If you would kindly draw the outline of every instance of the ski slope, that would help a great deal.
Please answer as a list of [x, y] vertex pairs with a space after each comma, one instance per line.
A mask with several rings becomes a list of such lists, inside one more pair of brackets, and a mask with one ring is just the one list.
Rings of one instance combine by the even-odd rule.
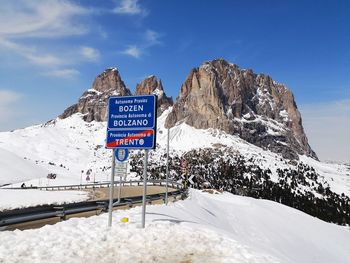
[[[118, 210], [113, 213], [113, 223], [111, 231], [107, 226], [107, 214], [85, 218], [76, 218], [34, 230], [0, 232], [0, 262], [142, 262], [244, 262], [296, 262], [300, 263], [325, 262], [347, 262], [350, 257], [350, 229], [327, 223], [294, 209], [274, 202], [233, 195], [228, 193], [216, 194], [205, 193], [197, 190], [191, 190], [189, 199], [165, 205], [157, 205], [147, 206], [146, 229], [140, 229], [141, 217], [141, 207], [128, 210]], [[129, 223], [121, 223], [121, 217], [129, 217]]]

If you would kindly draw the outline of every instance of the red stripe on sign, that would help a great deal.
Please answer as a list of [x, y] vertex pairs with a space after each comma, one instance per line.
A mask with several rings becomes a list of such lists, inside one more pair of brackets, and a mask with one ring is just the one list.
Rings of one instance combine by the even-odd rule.
[[107, 142], [107, 147], [110, 148], [121, 146], [126, 142], [128, 142], [132, 141], [136, 139], [140, 139], [144, 138], [153, 134], [155, 132], [152, 130], [146, 130], [141, 132], [140, 132], [132, 136], [128, 136], [124, 138], [108, 143]]

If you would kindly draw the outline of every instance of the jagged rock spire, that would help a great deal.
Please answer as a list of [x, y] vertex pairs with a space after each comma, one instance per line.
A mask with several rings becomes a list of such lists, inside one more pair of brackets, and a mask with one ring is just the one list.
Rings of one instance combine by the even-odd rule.
[[158, 99], [157, 100], [157, 116], [160, 116], [168, 107], [173, 105], [173, 101], [171, 97], [167, 97], [164, 91], [162, 83], [160, 79], [153, 75], [151, 75], [144, 79], [141, 83], [137, 84], [136, 88], [136, 92], [135, 95], [148, 95], [153, 94], [157, 95]]
[[107, 110], [108, 98], [111, 96], [126, 96], [131, 95], [131, 91], [127, 88], [122, 80], [118, 71], [116, 68], [108, 68], [104, 72], [97, 76], [93, 83], [92, 88], [83, 93], [83, 94], [79, 99], [78, 103], [75, 104], [66, 109], [59, 117], [64, 119], [74, 114], [79, 112], [84, 114], [84, 120], [90, 122], [94, 120], [97, 121], [106, 121], [107, 117]]
[[298, 158], [297, 154], [304, 154], [318, 159], [310, 147], [302, 125], [302, 121], [292, 93], [287, 87], [272, 80], [270, 76], [262, 74], [254, 74], [252, 70], [242, 70], [238, 66], [221, 59], [203, 63], [200, 67], [192, 69], [183, 84], [178, 98], [166, 121], [166, 126], [171, 127], [180, 122], [185, 122], [193, 127], [201, 129], [214, 128], [223, 130], [231, 134], [236, 134], [247, 141], [263, 148], [269, 149], [274, 152], [280, 153], [285, 157], [294, 159]]

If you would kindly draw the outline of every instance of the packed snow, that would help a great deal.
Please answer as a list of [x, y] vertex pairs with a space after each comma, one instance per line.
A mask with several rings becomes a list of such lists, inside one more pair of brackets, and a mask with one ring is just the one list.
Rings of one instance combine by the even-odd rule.
[[[324, 262], [347, 262], [350, 256], [350, 229], [324, 222], [299, 211], [274, 202], [238, 196], [227, 193], [211, 194], [192, 189], [188, 199], [166, 205], [155, 205], [147, 206], [146, 229], [140, 229], [141, 217], [141, 208], [137, 207], [129, 210], [118, 210], [113, 213], [113, 224], [111, 230], [107, 226], [107, 214], [85, 218], [77, 218], [33, 230], [0, 232], [0, 262], [159, 262]], [[128, 223], [121, 223], [123, 216], [129, 219]]]
[[22, 189], [18, 190], [14, 189], [0, 189], [0, 212], [4, 210], [8, 210], [17, 208], [21, 208], [35, 206], [43, 204], [59, 204], [76, 202], [83, 201], [89, 199], [88, 192], [80, 191], [47, 191], [32, 189]]

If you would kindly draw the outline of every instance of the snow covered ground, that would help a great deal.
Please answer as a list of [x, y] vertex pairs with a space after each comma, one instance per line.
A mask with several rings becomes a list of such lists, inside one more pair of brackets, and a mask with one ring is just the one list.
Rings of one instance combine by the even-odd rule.
[[[347, 262], [350, 257], [350, 229], [327, 223], [294, 209], [273, 202], [232, 195], [228, 193], [218, 194], [203, 193], [197, 190], [191, 190], [189, 199], [172, 203], [168, 206], [162, 205], [147, 206], [146, 229], [140, 229], [141, 207], [113, 212], [113, 225], [110, 231], [107, 226], [107, 214], [86, 218], [76, 218], [34, 230], [0, 232], [0, 262], [288, 262]], [[129, 217], [129, 223], [121, 223], [121, 217]]]
[[83, 191], [47, 191], [32, 189], [14, 190], [16, 189], [0, 189], [0, 211], [26, 207], [35, 206], [43, 204], [59, 204], [75, 202], [84, 201], [89, 198], [88, 193]]
[[31, 162], [22, 158], [16, 154], [7, 150], [0, 148], [0, 186], [4, 184], [14, 182], [27, 181], [33, 178], [39, 178], [47, 175], [46, 171], [40, 167], [36, 166]]
[[[0, 185], [8, 183], [21, 183], [25, 181], [27, 185], [48, 185], [79, 184], [82, 177], [82, 183], [86, 183], [87, 173], [90, 169], [90, 180], [103, 181], [108, 180], [110, 174], [111, 150], [105, 149], [106, 123], [102, 122], [94, 122], [88, 123], [82, 120], [81, 114], [76, 114], [66, 119], [57, 119], [44, 125], [38, 125], [9, 132], [0, 132], [0, 139]], [[291, 167], [281, 156], [248, 143], [237, 136], [227, 134], [219, 130], [210, 129], [206, 130], [199, 130], [183, 123], [171, 129], [170, 136], [170, 148], [171, 154], [175, 153], [180, 154], [186, 151], [221, 145], [229, 147], [234, 151], [239, 152], [248, 159], [252, 157], [259, 166], [265, 169], [269, 168], [272, 172], [271, 180], [277, 180], [276, 168], [282, 169]], [[329, 184], [332, 190], [339, 194], [344, 193], [350, 197], [350, 166], [319, 162], [304, 156], [300, 156], [301, 161], [312, 166]], [[171, 107], [158, 118], [157, 141], [158, 146], [156, 151], [151, 151], [150, 159], [161, 160], [160, 156], [165, 154], [167, 131], [164, 126], [167, 114], [171, 111]], [[47, 173], [56, 173], [58, 177], [54, 180], [46, 180]]]

